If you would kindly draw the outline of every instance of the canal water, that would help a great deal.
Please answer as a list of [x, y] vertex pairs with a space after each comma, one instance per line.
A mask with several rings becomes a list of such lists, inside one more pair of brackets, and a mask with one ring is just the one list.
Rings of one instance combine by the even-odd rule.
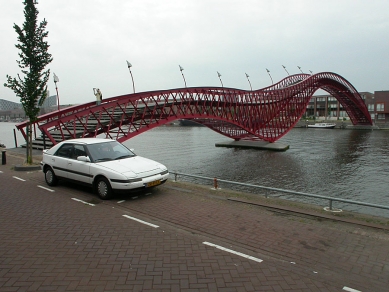
[[[333, 130], [319, 129], [295, 128], [282, 138], [278, 142], [290, 145], [290, 149], [284, 152], [279, 152], [215, 147], [215, 143], [229, 140], [229, 139], [205, 127], [185, 127], [163, 126], [148, 131], [123, 143], [129, 148], [134, 148], [136, 154], [156, 160], [166, 165], [170, 171], [235, 181], [314, 194], [367, 202], [389, 206], [389, 131], [370, 131], [331, 129]], [[389, 211], [334, 202], [334, 207], [364, 213], [389, 217]], [[14, 147], [13, 131], [15, 124], [9, 123], [0, 123], [0, 142], [11, 148]], [[283, 194], [277, 193], [271, 195], [283, 198], [313, 203], [323, 206], [328, 206], [328, 201], [301, 198]], [[195, 179], [196, 183], [211, 183]], [[245, 188], [239, 190], [254, 192], [254, 190]], [[22, 143], [21, 135], [18, 139], [18, 144]], [[182, 180], [195, 180], [181, 177]], [[263, 194], [261, 190], [255, 192]], [[224, 186], [229, 188], [233, 186]]]

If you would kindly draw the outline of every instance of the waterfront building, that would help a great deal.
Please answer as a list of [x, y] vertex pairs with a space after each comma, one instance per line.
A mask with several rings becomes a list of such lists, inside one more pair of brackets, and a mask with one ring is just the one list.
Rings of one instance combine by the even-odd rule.
[[[346, 112], [338, 100], [330, 94], [324, 95], [316, 95], [312, 97], [306, 109], [305, 118], [311, 118], [327, 120], [348, 120], [349, 118]], [[374, 94], [369, 92], [359, 92], [365, 102], [372, 119], [375, 124], [385, 124], [389, 123], [389, 91], [375, 91]]]

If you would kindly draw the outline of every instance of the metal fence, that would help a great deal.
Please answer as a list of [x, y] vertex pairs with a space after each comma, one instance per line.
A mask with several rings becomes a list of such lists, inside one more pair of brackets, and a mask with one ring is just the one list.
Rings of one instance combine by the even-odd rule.
[[[324, 208], [329, 211], [337, 211], [338, 209], [333, 209], [333, 203], [334, 201], [351, 204], [376, 208], [389, 210], [389, 206], [382, 205], [345, 199], [332, 197], [313, 194], [277, 188], [263, 186], [251, 184], [243, 183], [220, 179], [200, 176], [175, 172], [170, 172], [170, 174], [173, 174], [175, 178], [174, 180], [177, 181], [177, 177], [180, 176], [190, 177], [194, 178], [201, 179], [213, 182], [214, 189], [218, 189], [218, 183], [220, 182], [228, 184], [249, 187], [271, 191], [285, 193], [298, 196], [303, 196], [307, 197], [320, 199], [324, 200], [328, 200], [329, 204], [328, 208]], [[268, 194], [265, 194], [266, 199], [268, 196]]]

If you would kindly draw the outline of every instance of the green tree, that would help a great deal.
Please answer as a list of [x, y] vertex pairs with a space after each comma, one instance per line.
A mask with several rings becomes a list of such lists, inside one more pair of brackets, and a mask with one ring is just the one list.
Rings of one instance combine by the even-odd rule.
[[22, 72], [22, 78], [18, 73], [16, 78], [7, 75], [7, 82], [3, 85], [13, 90], [20, 100], [27, 117], [29, 118], [29, 123], [27, 129], [27, 163], [32, 164], [32, 123], [36, 121], [40, 108], [47, 96], [47, 82], [49, 78], [50, 70], [44, 71], [45, 67], [52, 61], [52, 56], [48, 52], [49, 44], [44, 40], [48, 35], [46, 28], [47, 22], [45, 19], [38, 25], [37, 21], [38, 11], [34, 0], [24, 0], [24, 11], [25, 21], [22, 28], [15, 24], [13, 26], [18, 36], [18, 43], [14, 46], [21, 51], [19, 53], [20, 60], [16, 61]]

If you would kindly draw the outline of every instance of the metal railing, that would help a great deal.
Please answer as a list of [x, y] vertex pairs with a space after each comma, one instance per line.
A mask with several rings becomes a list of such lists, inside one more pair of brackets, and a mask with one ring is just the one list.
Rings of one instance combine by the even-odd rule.
[[[243, 183], [220, 179], [200, 176], [175, 172], [170, 172], [170, 174], [173, 174], [175, 178], [174, 180], [177, 181], [177, 176], [183, 176], [213, 181], [214, 189], [218, 189], [218, 182], [229, 184], [242, 186], [249, 187], [271, 191], [286, 193], [288, 194], [320, 199], [327, 200], [329, 201], [329, 205], [328, 209], [324, 209], [331, 211], [335, 211], [339, 209], [333, 209], [333, 203], [334, 201], [351, 204], [376, 208], [389, 210], [389, 206], [382, 205], [363, 202], [346, 199], [332, 197], [313, 194], [277, 188], [263, 186], [251, 184]], [[265, 197], [268, 198], [268, 194], [265, 194]]]

